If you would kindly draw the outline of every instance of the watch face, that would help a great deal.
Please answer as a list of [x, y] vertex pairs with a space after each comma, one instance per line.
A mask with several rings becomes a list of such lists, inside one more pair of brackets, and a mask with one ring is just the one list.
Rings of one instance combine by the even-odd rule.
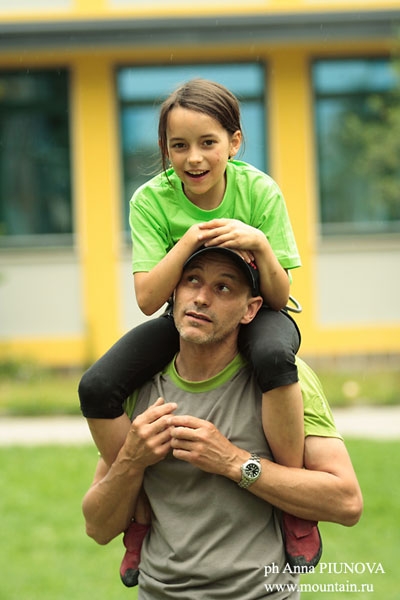
[[245, 470], [245, 475], [250, 478], [257, 478], [260, 472], [260, 467], [258, 463], [254, 461], [255, 462], [250, 462], [246, 465]]

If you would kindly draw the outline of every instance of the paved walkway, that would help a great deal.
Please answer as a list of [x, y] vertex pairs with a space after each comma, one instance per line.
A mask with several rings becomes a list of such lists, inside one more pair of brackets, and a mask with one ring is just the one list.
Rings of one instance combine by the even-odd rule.
[[75, 417], [61, 416], [59, 417], [4, 417], [0, 418], [0, 446], [15, 445], [23, 445], [27, 446], [42, 445], [72, 445], [91, 443], [92, 439], [84, 417]]
[[333, 410], [335, 421], [338, 429], [344, 437], [348, 437], [374, 439], [385, 439], [389, 440], [400, 439], [400, 406], [393, 406], [391, 407], [359, 407], [339, 409]]
[[[2, 417], [0, 421], [0, 446], [19, 445], [31, 446], [36, 445], [74, 445], [92, 443], [88, 427], [83, 417], [47, 417], [43, 418], [37, 417], [28, 418]], [[359, 407], [333, 410], [338, 429], [344, 437], [351, 437], [371, 439], [385, 439], [389, 440], [400, 439], [400, 406], [393, 407]]]

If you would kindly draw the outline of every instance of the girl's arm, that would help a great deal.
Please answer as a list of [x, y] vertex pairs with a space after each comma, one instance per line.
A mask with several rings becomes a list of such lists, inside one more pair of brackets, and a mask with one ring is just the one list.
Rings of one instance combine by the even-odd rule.
[[134, 279], [135, 291], [138, 304], [143, 313], [147, 315], [152, 315], [168, 301], [177, 285], [181, 277], [184, 264], [191, 254], [203, 244], [201, 237], [200, 225], [196, 224], [191, 226], [176, 244], [153, 269], [148, 272], [138, 272], [134, 274]]
[[262, 295], [267, 305], [271, 308], [276, 310], [280, 310], [286, 306], [289, 300], [290, 288], [290, 283], [288, 275], [285, 269], [281, 266], [274, 253], [267, 239], [262, 233], [256, 230], [262, 236], [259, 236], [259, 247], [253, 249], [255, 260], [260, 276], [260, 286]]
[[255, 260], [260, 274], [261, 292], [265, 302], [273, 309], [279, 310], [285, 307], [289, 298], [290, 283], [287, 273], [277, 259], [265, 235], [259, 230], [238, 220], [232, 219], [216, 219], [199, 225], [202, 235], [202, 243], [207, 246], [221, 246], [242, 251], [244, 259], [248, 261]]

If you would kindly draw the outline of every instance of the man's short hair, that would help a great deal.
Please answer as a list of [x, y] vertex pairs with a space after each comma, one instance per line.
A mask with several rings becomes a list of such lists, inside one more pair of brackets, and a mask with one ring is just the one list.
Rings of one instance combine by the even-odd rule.
[[184, 264], [184, 269], [189, 266], [192, 260], [198, 257], [212, 252], [226, 256], [236, 265], [245, 276], [250, 287], [252, 296], [257, 296], [261, 295], [259, 281], [259, 272], [255, 263], [253, 262], [249, 263], [245, 261], [239, 253], [232, 249], [221, 247], [202, 247], [191, 255]]

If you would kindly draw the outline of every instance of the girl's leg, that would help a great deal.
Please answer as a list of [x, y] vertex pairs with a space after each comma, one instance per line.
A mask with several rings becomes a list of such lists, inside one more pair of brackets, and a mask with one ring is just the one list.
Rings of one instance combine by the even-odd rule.
[[151, 511], [146, 494], [142, 489], [137, 502], [134, 519], [126, 531], [123, 538], [123, 543], [126, 549], [120, 568], [120, 577], [125, 586], [129, 587], [133, 587], [138, 584], [139, 568], [142, 543], [150, 528], [151, 518]]
[[[263, 392], [262, 411], [263, 429], [277, 463], [290, 467], [303, 467], [304, 442], [304, 413], [302, 396], [295, 363], [295, 356], [300, 344], [300, 334], [294, 321], [285, 311], [277, 312], [263, 307], [251, 324], [242, 327], [239, 340], [239, 348], [253, 366], [258, 382]], [[314, 567], [319, 562], [322, 551], [322, 544], [316, 521], [306, 521], [283, 512], [282, 525], [287, 560], [292, 568]]]
[[295, 361], [295, 356], [300, 344], [300, 334], [294, 321], [284, 312], [279, 312], [263, 307], [251, 324], [242, 327], [239, 340], [240, 349], [253, 366], [259, 384], [263, 392], [262, 411], [263, 429], [276, 462], [283, 465], [293, 467], [303, 467], [304, 439], [304, 416], [302, 396]]
[[276, 462], [289, 467], [297, 467], [299, 468], [303, 466], [304, 447], [304, 414], [302, 396], [299, 382], [285, 386], [281, 386], [263, 394], [262, 411], [262, 419], [264, 432], [270, 446]]
[[126, 334], [84, 374], [79, 385], [79, 394], [82, 412], [87, 419], [95, 442], [103, 458], [108, 464], [112, 463], [125, 439], [130, 422], [123, 409], [123, 403], [130, 394], [163, 368], [173, 357], [179, 348], [179, 338], [172, 316], [166, 313], [160, 317], [143, 323]]

